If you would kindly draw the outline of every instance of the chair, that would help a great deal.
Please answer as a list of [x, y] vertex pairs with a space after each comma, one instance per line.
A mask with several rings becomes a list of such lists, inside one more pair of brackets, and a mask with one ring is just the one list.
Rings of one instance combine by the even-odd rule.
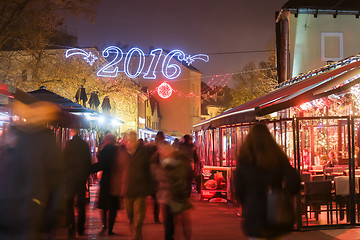
[[349, 209], [350, 194], [349, 185], [349, 176], [338, 176], [334, 178], [335, 190], [336, 213], [336, 214], [337, 224], [338, 222], [338, 215], [337, 213], [340, 212], [340, 220], [343, 220], [344, 216], [344, 206], [346, 209], [347, 217], [348, 219]]
[[[315, 212], [315, 218], [318, 219], [318, 215], [322, 212], [321, 207], [322, 205], [326, 205], [327, 218], [327, 222], [328, 224], [333, 222], [332, 215], [332, 185], [331, 181], [313, 181], [309, 182], [305, 182], [304, 190], [305, 210], [305, 212], [306, 222], [308, 226], [308, 214], [309, 212], [311, 217], [311, 206], [313, 209], [314, 214]], [[310, 206], [310, 211], [308, 211], [308, 206]]]
[[327, 174], [324, 176], [326, 181], [327, 180], [333, 181], [335, 176], [336, 175]]
[[319, 174], [317, 175], [312, 175], [311, 178], [312, 181], [323, 181], [324, 179], [324, 174]]
[[345, 171], [344, 167], [333, 167], [332, 169], [332, 173], [337, 174], [342, 174], [343, 176], [344, 172], [344, 169]]
[[300, 174], [301, 182], [306, 182], [311, 181], [311, 174], [307, 172], [304, 172]]

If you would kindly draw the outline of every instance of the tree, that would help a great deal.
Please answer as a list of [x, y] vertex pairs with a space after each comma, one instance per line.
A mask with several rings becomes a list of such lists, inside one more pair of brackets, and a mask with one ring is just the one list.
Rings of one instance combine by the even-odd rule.
[[234, 87], [231, 93], [232, 99], [231, 106], [234, 107], [238, 106], [257, 98], [268, 93], [273, 90], [274, 87], [277, 83], [276, 60], [275, 53], [268, 57], [267, 61], [262, 61], [257, 64], [253, 62], [248, 63], [244, 68], [242, 72], [234, 75], [233, 77]]
[[107, 62], [95, 48], [85, 49], [99, 57], [99, 63], [91, 66], [81, 58], [73, 57], [65, 59], [65, 49], [50, 49], [39, 51], [40, 55], [37, 57], [24, 50], [20, 51], [0, 51], [0, 78], [0, 82], [15, 86], [27, 92], [37, 90], [41, 86], [45, 86], [48, 90], [74, 101], [77, 90], [84, 85], [89, 99], [91, 92], [96, 91], [101, 102], [102, 102], [105, 96], [109, 96], [111, 103], [111, 114], [119, 117], [125, 122], [136, 122], [137, 118], [137, 112], [138, 96], [142, 93], [140, 87], [124, 74], [120, 74], [115, 78], [107, 78], [97, 77], [96, 73], [98, 65], [102, 66]]
[[9, 49], [23, 49], [27, 50], [42, 49], [46, 47], [52, 37], [56, 36], [60, 29], [64, 24], [65, 18], [71, 15], [78, 16], [83, 14], [92, 19], [93, 19], [98, 0], [0, 0], [0, 50]]

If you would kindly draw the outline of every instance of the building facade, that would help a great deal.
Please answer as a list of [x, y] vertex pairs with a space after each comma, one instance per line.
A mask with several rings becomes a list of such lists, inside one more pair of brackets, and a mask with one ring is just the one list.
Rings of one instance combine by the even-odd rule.
[[360, 6], [360, 2], [356, 1], [331, 1], [291, 0], [286, 3], [277, 15], [276, 24], [278, 70], [279, 82], [282, 82], [296, 76], [309, 71], [354, 55], [360, 52], [359, 44], [360, 40], [360, 21], [359, 16]]
[[[146, 87], [150, 97], [148, 102], [147, 121], [147, 127], [151, 128], [155, 127], [156, 130], [161, 130], [167, 135], [179, 138], [186, 134], [189, 134], [192, 130], [192, 126], [200, 122], [201, 120], [201, 79], [202, 73], [190, 65], [188, 66], [178, 63], [181, 68], [181, 74], [175, 79], [169, 80], [159, 75], [154, 79], [149, 79], [139, 78], [138, 80], [141, 87]], [[161, 97], [158, 92], [159, 86], [164, 82], [170, 85], [172, 92], [168, 98]], [[159, 126], [155, 123], [160, 120]]]

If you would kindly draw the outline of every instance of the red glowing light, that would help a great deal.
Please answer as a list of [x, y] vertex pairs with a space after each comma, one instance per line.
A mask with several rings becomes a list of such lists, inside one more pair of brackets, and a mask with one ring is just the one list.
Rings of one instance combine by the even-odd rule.
[[157, 91], [158, 95], [162, 98], [165, 99], [169, 98], [172, 94], [173, 90], [171, 86], [165, 82], [164, 82], [158, 86]]
[[210, 198], [214, 197], [216, 192], [214, 191], [206, 191], [202, 190], [201, 193], [201, 195], [205, 198]]

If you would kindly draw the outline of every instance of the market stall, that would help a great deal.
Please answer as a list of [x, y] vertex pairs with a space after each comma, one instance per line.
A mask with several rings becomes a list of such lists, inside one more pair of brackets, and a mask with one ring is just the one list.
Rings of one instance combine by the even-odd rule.
[[[360, 222], [360, 210], [357, 200], [358, 188], [356, 167], [360, 144], [359, 126], [360, 122], [360, 55], [356, 55], [346, 59], [300, 75], [278, 85], [273, 91], [266, 95], [225, 112], [215, 117], [194, 126], [195, 135], [198, 146], [199, 155], [204, 166], [235, 167], [236, 157], [239, 147], [244, 140], [251, 126], [261, 121], [266, 124], [278, 143], [288, 155], [290, 163], [296, 168], [303, 179], [303, 192], [298, 197], [297, 204], [298, 218], [297, 227], [301, 228], [312, 226], [335, 226], [339, 224], [345, 224], [354, 225]], [[332, 187], [330, 191], [330, 203], [315, 208], [311, 205], [306, 205], [309, 198], [309, 182], [330, 181]], [[344, 175], [347, 180], [345, 185], [346, 198], [340, 198], [335, 186], [338, 179]]]

